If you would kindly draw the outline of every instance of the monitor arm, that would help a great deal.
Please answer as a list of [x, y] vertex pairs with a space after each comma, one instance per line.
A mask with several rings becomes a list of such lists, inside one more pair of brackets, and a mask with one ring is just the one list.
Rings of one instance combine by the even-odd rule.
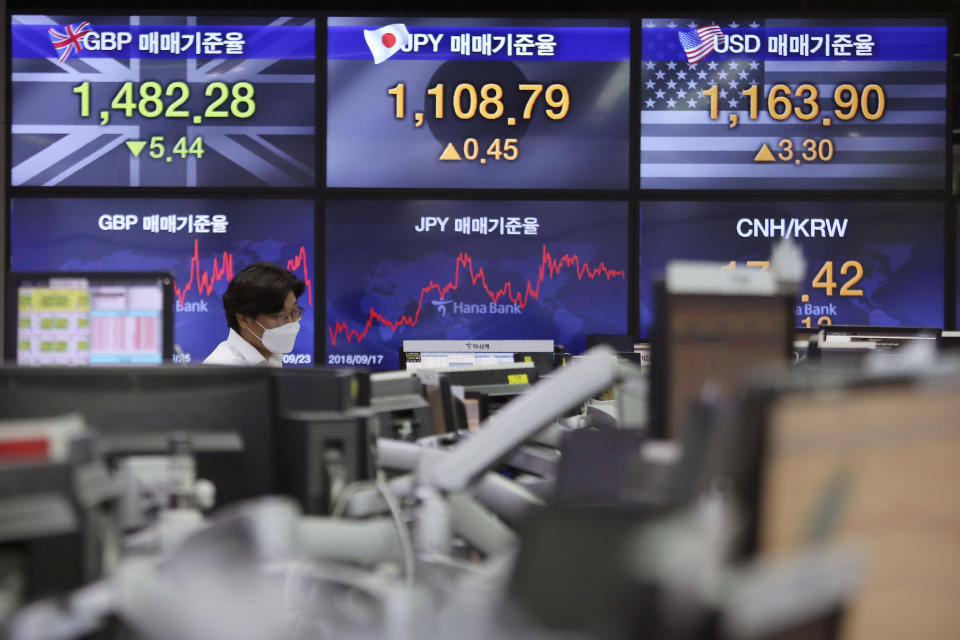
[[621, 363], [613, 350], [605, 346], [598, 346], [548, 378], [539, 382], [526, 393], [514, 399], [483, 423], [479, 430], [444, 456], [425, 456], [418, 465], [418, 475], [421, 481], [444, 492], [461, 492], [485, 472], [491, 469], [514, 449], [566, 413], [625, 377], [639, 374], [640, 369], [629, 363]]

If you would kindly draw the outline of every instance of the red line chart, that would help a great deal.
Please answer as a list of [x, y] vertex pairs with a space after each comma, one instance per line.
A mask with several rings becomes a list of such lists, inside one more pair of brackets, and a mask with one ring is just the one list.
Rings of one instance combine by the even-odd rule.
[[547, 278], [552, 278], [564, 271], [573, 270], [578, 280], [584, 280], [626, 278], [625, 270], [609, 269], [603, 261], [592, 267], [574, 254], [565, 254], [555, 259], [543, 244], [541, 262], [536, 280], [528, 280], [522, 291], [514, 291], [512, 283], [508, 281], [495, 290], [488, 285], [483, 267], [475, 269], [472, 257], [466, 252], [459, 253], [456, 261], [454, 277], [444, 285], [431, 281], [421, 289], [416, 312], [412, 315], [402, 315], [396, 320], [388, 319], [371, 306], [365, 326], [362, 330], [351, 329], [345, 321], [337, 321], [328, 331], [331, 345], [335, 345], [342, 336], [349, 342], [362, 342], [373, 325], [377, 323], [394, 331], [404, 325], [412, 327], [418, 323], [425, 298], [430, 292], [436, 292], [442, 300], [449, 292], [458, 290], [461, 284], [461, 274], [465, 268], [471, 285], [480, 286], [493, 303], [497, 303], [504, 297], [524, 310], [531, 298], [539, 299], [540, 287]]
[[[174, 282], [174, 292], [182, 307], [188, 292], [195, 288], [200, 295], [208, 296], [212, 294], [215, 283], [224, 279], [228, 281], [232, 280], [234, 276], [234, 257], [231, 252], [223, 251], [219, 259], [214, 257], [210, 271], [203, 270], [200, 265], [199, 239], [195, 238], [193, 255], [190, 262], [189, 276], [185, 285], [181, 288]], [[312, 282], [309, 275], [307, 255], [305, 247], [301, 246], [297, 255], [288, 261], [286, 267], [291, 273], [302, 268], [304, 281], [308, 295], [309, 305], [313, 305], [312, 288]]]
[[303, 273], [303, 280], [305, 284], [308, 295], [309, 306], [313, 306], [312, 287], [312, 282], [310, 279], [308, 271], [306, 249], [301, 245], [298, 255], [294, 258], [288, 261], [286, 267], [288, 271], [295, 272], [302, 267]]

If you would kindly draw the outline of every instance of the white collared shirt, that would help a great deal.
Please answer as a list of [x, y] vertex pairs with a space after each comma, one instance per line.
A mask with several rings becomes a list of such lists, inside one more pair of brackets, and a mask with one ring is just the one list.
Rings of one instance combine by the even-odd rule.
[[247, 366], [261, 366], [282, 367], [282, 354], [272, 354], [268, 361], [257, 349], [231, 328], [226, 340], [220, 343], [203, 362], [203, 364]]

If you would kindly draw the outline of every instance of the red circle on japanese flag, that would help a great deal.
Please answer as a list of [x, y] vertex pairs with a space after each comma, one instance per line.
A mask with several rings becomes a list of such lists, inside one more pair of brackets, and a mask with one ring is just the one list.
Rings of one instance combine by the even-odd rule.
[[383, 45], [387, 48], [391, 48], [395, 45], [397, 40], [395, 35], [391, 33], [385, 33], [381, 39]]

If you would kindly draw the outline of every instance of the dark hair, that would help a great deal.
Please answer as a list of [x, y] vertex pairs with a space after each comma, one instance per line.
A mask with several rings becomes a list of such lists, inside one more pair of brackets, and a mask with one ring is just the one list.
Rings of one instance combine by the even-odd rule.
[[249, 265], [236, 274], [228, 286], [222, 298], [223, 305], [228, 326], [239, 333], [240, 327], [236, 317], [238, 313], [253, 318], [261, 314], [271, 314], [283, 311], [287, 295], [292, 292], [297, 298], [304, 292], [305, 284], [289, 271], [269, 262], [258, 262]]

